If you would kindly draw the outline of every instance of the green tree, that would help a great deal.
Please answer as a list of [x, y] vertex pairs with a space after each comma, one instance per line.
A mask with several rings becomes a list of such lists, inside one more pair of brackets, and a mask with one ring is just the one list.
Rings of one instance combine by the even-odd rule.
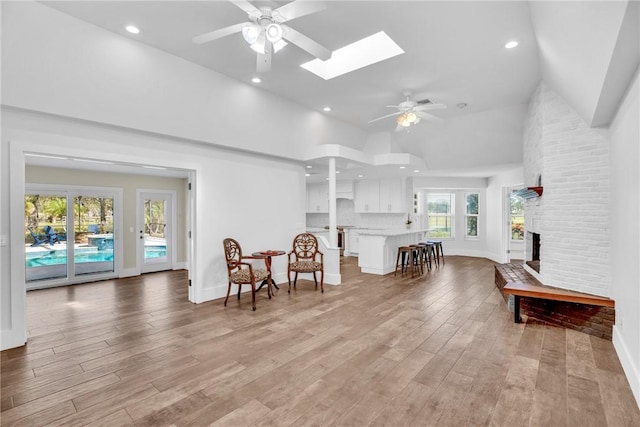
[[67, 210], [67, 206], [66, 197], [47, 197], [44, 203], [44, 207], [43, 209], [46, 214], [61, 221], [66, 214]]

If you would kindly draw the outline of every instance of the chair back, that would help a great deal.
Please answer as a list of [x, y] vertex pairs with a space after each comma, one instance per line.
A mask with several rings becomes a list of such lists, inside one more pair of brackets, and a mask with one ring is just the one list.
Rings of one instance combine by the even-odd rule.
[[303, 233], [296, 236], [293, 241], [293, 247], [292, 251], [296, 257], [297, 260], [314, 260], [319, 250], [317, 238], [311, 233]]
[[231, 274], [234, 270], [238, 269], [238, 271], [241, 267], [240, 263], [242, 258], [242, 250], [240, 244], [235, 240], [231, 238], [225, 238], [223, 241], [224, 252], [227, 265], [228, 273]]

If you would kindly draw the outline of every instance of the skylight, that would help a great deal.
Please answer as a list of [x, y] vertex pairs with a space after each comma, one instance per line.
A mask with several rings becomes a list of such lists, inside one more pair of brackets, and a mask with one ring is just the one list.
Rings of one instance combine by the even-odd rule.
[[300, 66], [324, 79], [327, 80], [396, 56], [405, 52], [383, 31], [377, 33], [341, 48], [333, 52], [331, 58], [325, 61], [319, 59], [315, 59]]

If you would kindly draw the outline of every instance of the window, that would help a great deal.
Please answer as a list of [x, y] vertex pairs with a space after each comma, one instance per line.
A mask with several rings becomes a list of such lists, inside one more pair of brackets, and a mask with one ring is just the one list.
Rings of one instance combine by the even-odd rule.
[[466, 232], [465, 237], [478, 237], [478, 200], [479, 196], [478, 193], [467, 193], [466, 196]]
[[510, 195], [510, 218], [511, 240], [521, 241], [524, 240], [524, 200], [518, 197], [512, 192]]
[[429, 237], [434, 238], [449, 238], [454, 237], [452, 226], [453, 222], [453, 218], [454, 194], [449, 193], [443, 194], [437, 194], [427, 194], [426, 200], [428, 221]]

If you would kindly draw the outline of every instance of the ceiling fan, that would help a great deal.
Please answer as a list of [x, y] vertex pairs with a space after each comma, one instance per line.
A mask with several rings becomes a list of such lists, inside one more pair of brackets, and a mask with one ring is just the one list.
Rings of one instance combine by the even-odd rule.
[[247, 13], [249, 21], [233, 25], [194, 37], [193, 42], [197, 44], [203, 44], [233, 34], [241, 32], [245, 40], [257, 54], [257, 72], [266, 72], [271, 69], [271, 55], [277, 52], [290, 42], [318, 58], [325, 61], [331, 57], [330, 50], [284, 23], [299, 17], [318, 12], [326, 8], [325, 3], [296, 0], [275, 9], [268, 7], [257, 8], [246, 0], [230, 0], [233, 4]]
[[428, 110], [443, 109], [447, 106], [443, 104], [434, 104], [431, 100], [427, 99], [420, 101], [410, 101], [411, 92], [403, 92], [406, 100], [398, 105], [389, 105], [388, 108], [397, 108], [399, 111], [389, 114], [371, 120], [367, 123], [370, 123], [390, 117], [397, 116], [396, 121], [396, 132], [399, 132], [419, 123], [422, 119], [434, 121], [442, 121], [442, 119], [426, 112]]

